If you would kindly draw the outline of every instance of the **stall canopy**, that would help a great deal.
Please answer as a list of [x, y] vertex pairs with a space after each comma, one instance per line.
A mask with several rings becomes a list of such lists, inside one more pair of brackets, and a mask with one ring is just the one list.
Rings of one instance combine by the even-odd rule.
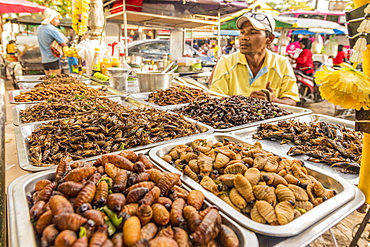
[[42, 12], [47, 8], [44, 6], [42, 6], [32, 2], [25, 0], [0, 0], [0, 13], [33, 13]]

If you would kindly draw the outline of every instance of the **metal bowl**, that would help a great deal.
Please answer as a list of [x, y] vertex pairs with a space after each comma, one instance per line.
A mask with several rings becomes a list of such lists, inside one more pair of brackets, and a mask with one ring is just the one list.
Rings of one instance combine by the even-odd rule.
[[166, 89], [171, 86], [171, 83], [174, 77], [179, 75], [176, 73], [171, 73], [151, 72], [137, 72], [137, 78], [140, 92], [152, 92], [156, 90], [162, 89]]

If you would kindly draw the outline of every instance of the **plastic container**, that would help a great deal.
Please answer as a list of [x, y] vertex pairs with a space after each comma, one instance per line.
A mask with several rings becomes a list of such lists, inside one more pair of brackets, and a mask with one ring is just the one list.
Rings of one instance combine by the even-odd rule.
[[118, 58], [112, 58], [111, 66], [112, 65], [111, 67], [121, 67], [121, 63]]
[[101, 63], [101, 73], [105, 75], [108, 75], [108, 68], [112, 67], [112, 62], [111, 64], [110, 58], [106, 57], [105, 57]]
[[100, 54], [100, 48], [96, 47], [94, 50], [93, 65], [92, 69], [94, 73], [95, 72], [99, 72], [101, 71]]
[[109, 82], [110, 86], [122, 92], [126, 93], [127, 91], [127, 79], [129, 74], [131, 70], [117, 67], [110, 67], [112, 68], [108, 68], [108, 70], [110, 74], [110, 78]]

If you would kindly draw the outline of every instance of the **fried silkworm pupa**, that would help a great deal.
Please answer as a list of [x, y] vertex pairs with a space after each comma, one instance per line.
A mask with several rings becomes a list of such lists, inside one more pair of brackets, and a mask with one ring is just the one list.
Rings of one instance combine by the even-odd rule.
[[122, 213], [126, 213], [132, 216], [135, 216], [137, 214], [137, 210], [139, 206], [138, 203], [129, 203], [131, 204], [126, 204], [122, 209], [120, 213], [120, 214]]
[[74, 212], [72, 204], [63, 196], [57, 195], [50, 197], [49, 204], [50, 210], [51, 210], [54, 216], [63, 213], [72, 213]]
[[159, 157], [168, 163], [170, 163], [172, 161], [172, 157], [169, 155], [167, 154], [161, 157]]
[[38, 219], [36, 223], [36, 224], [35, 228], [37, 233], [41, 234], [46, 227], [47, 226], [52, 223], [53, 215], [51, 211], [52, 210], [48, 210], [42, 214]]
[[276, 196], [277, 194], [278, 201], [291, 201], [295, 202], [295, 197], [293, 192], [287, 187], [281, 184], [279, 184], [275, 190]]
[[210, 177], [206, 176], [204, 176], [200, 182], [200, 185], [204, 188], [216, 195], [219, 195], [220, 192], [218, 186]]
[[83, 236], [79, 238], [73, 243], [72, 247], [84, 247], [88, 246], [88, 242], [89, 240], [87, 236]]
[[56, 238], [54, 244], [57, 247], [65, 247], [72, 246], [73, 243], [77, 240], [77, 236], [75, 232], [70, 230], [63, 230]]
[[142, 198], [143, 198], [145, 194], [149, 192], [149, 189], [145, 187], [139, 187], [130, 191], [127, 195], [126, 199], [126, 203], [130, 203], [137, 202]]
[[87, 179], [96, 172], [96, 168], [92, 166], [90, 167], [82, 167], [71, 170], [66, 174], [63, 180], [64, 181], [72, 181], [79, 182], [85, 179]]
[[138, 161], [142, 162], [145, 166], [146, 169], [151, 169], [153, 168], [153, 164], [152, 163], [143, 153], [139, 153], [138, 156]]
[[30, 210], [30, 217], [32, 221], [37, 221], [38, 218], [46, 211], [45, 202], [43, 201], [39, 201], [33, 205]]
[[132, 190], [137, 188], [140, 187], [145, 187], [149, 189], [150, 191], [154, 186], [155, 184], [151, 181], [142, 181], [144, 182], [140, 182], [133, 185], [126, 189], [125, 192], [127, 194]]
[[150, 178], [150, 174], [146, 172], [143, 172], [139, 173], [134, 173], [129, 176], [128, 181], [128, 186], [131, 186], [137, 183], [144, 181], [148, 181]]
[[116, 174], [116, 175], [113, 180], [114, 180], [114, 185], [112, 187], [112, 191], [117, 193], [120, 192], [122, 193], [126, 188], [127, 184], [128, 177], [127, 172], [126, 170], [122, 169]]
[[256, 205], [257, 204], [254, 204], [250, 212], [251, 219], [256, 222], [263, 224], [265, 224], [267, 222], [265, 218], [259, 213], [257, 208]]
[[76, 209], [76, 213], [81, 214], [86, 211], [90, 209], [92, 209], [92, 205], [89, 203], [85, 203], [83, 204], [79, 207]]
[[133, 162], [136, 162], [138, 159], [138, 155], [134, 152], [131, 150], [124, 150], [120, 153], [118, 154], [123, 157], [124, 157], [129, 160]]
[[134, 163], [133, 170], [134, 173], [139, 173], [144, 172], [146, 168], [145, 169], [145, 165], [140, 161], [138, 161]]
[[58, 165], [56, 169], [55, 177], [55, 181], [58, 182], [59, 182], [64, 175], [69, 169], [70, 167], [69, 163], [67, 159], [63, 159]]
[[42, 190], [38, 192], [38, 194], [35, 199], [35, 203], [41, 200], [47, 202], [48, 202], [52, 194], [56, 187], [56, 183], [54, 182], [52, 183], [51, 183], [46, 186]]
[[90, 182], [96, 184], [98, 183], [102, 176], [100, 173], [96, 172], [91, 176], [89, 178], [88, 180], [87, 178], [87, 182]]
[[237, 174], [234, 180], [234, 185], [237, 190], [242, 196], [246, 201], [248, 203], [254, 202], [255, 198], [253, 193], [253, 189], [251, 184], [250, 183], [247, 178], [240, 174]]
[[217, 206], [214, 205], [206, 207], [204, 210], [199, 211], [199, 214], [202, 220], [204, 219], [204, 218], [208, 213], [210, 211], [213, 209], [214, 209], [218, 210]]
[[262, 200], [258, 201], [256, 201], [255, 205], [258, 211], [258, 212], [269, 224], [274, 225], [278, 225], [278, 220], [273, 206], [267, 202]]
[[86, 218], [94, 221], [96, 226], [99, 226], [104, 225], [105, 222], [104, 215], [101, 211], [95, 209], [91, 209], [82, 213], [82, 216]]
[[151, 221], [153, 215], [153, 211], [150, 205], [144, 204], [140, 206], [139, 207], [137, 211], [137, 215], [140, 220], [141, 225], [144, 225]]
[[131, 246], [138, 242], [140, 240], [141, 236], [141, 226], [139, 218], [135, 216], [133, 216], [126, 220], [123, 226], [123, 241], [126, 246]]
[[155, 168], [151, 169], [148, 169], [146, 172], [151, 175], [149, 180], [153, 181], [156, 185], [158, 183], [160, 179], [164, 176], [164, 173], [161, 171]]
[[112, 178], [113, 180], [117, 174], [122, 170], [124, 169], [119, 168], [114, 165], [110, 163], [105, 163], [107, 164], [104, 164], [105, 173], [109, 175], [108, 176]]
[[187, 198], [189, 194], [190, 193], [186, 190], [177, 185], [174, 185], [170, 190], [169, 192], [176, 193], [177, 197], [182, 198], [185, 200], [187, 200]]
[[57, 189], [64, 194], [70, 196], [77, 196], [78, 194], [84, 186], [84, 184], [79, 182], [72, 181], [68, 181], [59, 184]]
[[55, 240], [59, 233], [58, 229], [56, 228], [54, 224], [51, 224], [47, 226], [42, 233], [41, 241], [41, 245], [44, 247], [46, 247], [50, 245], [53, 245]]
[[162, 195], [166, 195], [168, 190], [172, 188], [173, 186], [179, 182], [180, 178], [180, 174], [173, 173], [169, 172], [164, 172], [164, 176], [159, 180], [157, 186], [160, 188], [161, 192]]
[[38, 180], [40, 181], [36, 182], [35, 187], [35, 191], [40, 191], [46, 187], [48, 185], [52, 183], [51, 181], [47, 179], [42, 179], [44, 180]]
[[141, 228], [141, 239], [150, 240], [155, 237], [156, 233], [157, 235], [158, 228], [155, 223], [151, 222], [149, 222]]
[[160, 189], [156, 186], [155, 186], [139, 201], [139, 205], [145, 204], [150, 205], [151, 205], [157, 201], [160, 196]]
[[200, 224], [196, 229], [196, 231], [192, 233], [189, 237], [192, 242], [197, 245], [205, 245], [212, 240], [217, 236], [220, 230], [222, 220], [218, 210], [213, 208], [206, 215]]
[[162, 204], [167, 210], [171, 210], [170, 209], [172, 205], [172, 203], [171, 199], [170, 199], [167, 197], [159, 197], [157, 201], [157, 203]]
[[200, 223], [201, 223], [202, 219], [199, 214], [197, 210], [192, 206], [190, 205], [188, 205], [184, 207], [183, 211], [184, 217], [191, 232], [194, 232]]
[[199, 179], [197, 174], [187, 165], [185, 165], [182, 172], [184, 172], [182, 173], [188, 176], [188, 177], [197, 182], [199, 182]]
[[102, 246], [104, 242], [108, 239], [108, 234], [107, 225], [103, 225], [98, 228], [98, 229], [92, 236], [89, 241], [89, 247], [98, 247]]
[[218, 238], [221, 244], [221, 246], [226, 247], [239, 247], [239, 240], [235, 232], [229, 227], [223, 224], [221, 224], [221, 228], [219, 233]]
[[98, 182], [95, 195], [93, 200], [93, 204], [99, 207], [100, 207], [104, 206], [107, 202], [107, 199], [109, 187], [107, 182], [103, 179]]
[[275, 206], [275, 210], [279, 224], [282, 225], [287, 224], [293, 220], [294, 218], [294, 212], [293, 208], [294, 202], [288, 201], [282, 201], [284, 202], [280, 202]]
[[156, 203], [152, 205], [153, 214], [153, 218], [152, 218], [155, 223], [160, 226], [163, 226], [169, 223], [170, 219], [170, 214], [166, 208], [162, 204]]
[[107, 204], [108, 208], [116, 212], [120, 212], [125, 204], [126, 204], [126, 198], [124, 194], [118, 193], [112, 193], [107, 196]]
[[186, 203], [184, 199], [182, 198], [178, 198], [173, 202], [170, 213], [170, 221], [172, 226], [183, 226], [185, 222], [185, 220], [183, 216], [183, 210], [185, 206]]
[[149, 241], [150, 246], [161, 247], [178, 247], [178, 245], [175, 240], [170, 238], [164, 237], [157, 237]]
[[173, 228], [174, 234], [174, 240], [177, 242], [178, 246], [179, 247], [190, 247], [190, 244], [188, 234], [185, 230], [179, 227], [175, 227]]
[[231, 189], [229, 195], [231, 202], [240, 209], [244, 209], [247, 205], [247, 203], [245, 199], [240, 194], [236, 188], [235, 187]]
[[87, 183], [77, 196], [75, 201], [74, 206], [76, 208], [80, 207], [82, 204], [87, 203], [91, 203], [94, 198], [96, 190], [96, 185], [93, 183]]
[[54, 216], [53, 221], [53, 222], [59, 230], [71, 230], [77, 232], [81, 226], [85, 224], [87, 221], [88, 220], [84, 217], [78, 214], [74, 213], [61, 213], [63, 214], [56, 215]]
[[156, 237], [164, 237], [173, 238], [174, 236], [174, 232], [171, 226], [170, 225], [167, 227], [163, 228], [157, 233]]
[[111, 163], [116, 166], [120, 168], [132, 171], [133, 169], [134, 164], [128, 159], [122, 156], [114, 154], [109, 154], [107, 155], [103, 155], [101, 158], [102, 164]]
[[124, 247], [123, 244], [123, 233], [121, 232], [116, 232], [111, 238], [114, 247]]
[[190, 191], [187, 198], [187, 202], [188, 204], [193, 206], [196, 210], [200, 210], [202, 208], [204, 201], [205, 198], [203, 193], [201, 191], [197, 190], [194, 190]]
[[132, 247], [150, 247], [149, 242], [149, 241], [145, 239], [142, 239], [140, 240], [133, 245]]
[[222, 195], [219, 195], [220, 200], [221, 199], [237, 211], [239, 212], [241, 211], [238, 207], [234, 205], [230, 199], [229, 195], [224, 194], [220, 194]]

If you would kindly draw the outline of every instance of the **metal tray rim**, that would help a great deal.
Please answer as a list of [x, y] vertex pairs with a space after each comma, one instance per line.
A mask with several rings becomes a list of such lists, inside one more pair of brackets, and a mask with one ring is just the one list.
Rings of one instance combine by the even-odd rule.
[[[37, 246], [35, 239], [34, 228], [29, 218], [29, 207], [27, 203], [26, 198], [25, 186], [27, 185], [27, 182], [31, 182], [33, 180], [40, 179], [53, 173], [55, 173], [55, 171], [48, 170], [34, 174], [27, 174], [20, 177], [15, 180], [9, 185], [8, 190], [8, 208], [9, 212], [8, 219], [9, 229], [14, 229], [16, 234], [11, 234], [10, 241], [12, 244], [12, 246], [21, 246], [23, 244], [19, 244], [19, 239], [17, 239], [17, 235], [19, 238], [19, 229], [27, 231], [23, 235], [28, 236], [28, 240], [32, 235], [32, 240], [33, 246]], [[242, 227], [221, 211], [220, 212], [222, 217], [227, 221], [233, 224], [234, 227], [239, 231], [243, 238], [243, 242], [245, 243], [244, 247], [258, 247], [259, 245], [257, 237], [255, 233], [249, 230]], [[19, 219], [18, 215], [22, 215], [26, 217], [26, 224], [24, 217], [21, 219]], [[17, 220], [21, 220], [23, 224], [16, 224]], [[212, 202], [206, 199], [206, 203], [213, 204]], [[18, 200], [16, 200], [22, 197], [26, 200]], [[192, 190], [192, 188], [188, 186], [187, 190]], [[27, 246], [31, 246], [29, 242], [27, 242]], [[14, 243], [18, 243], [17, 245]]]
[[[220, 210], [224, 211], [224, 213], [244, 227], [261, 234], [277, 237], [290, 237], [300, 233], [310, 226], [315, 224], [318, 220], [317, 218], [318, 213], [314, 218], [315, 213], [313, 212], [321, 212], [320, 217], [326, 216], [336, 209], [340, 206], [345, 204], [354, 197], [354, 189], [350, 183], [341, 177], [330, 174], [323, 170], [308, 164], [305, 166], [309, 169], [334, 179], [342, 185], [344, 189], [339, 195], [346, 198], [346, 201], [338, 201], [338, 197], [327, 200], [331, 202], [331, 211], [325, 210], [328, 206], [327, 201], [315, 207], [316, 210], [310, 211], [289, 223], [285, 225], [273, 226], [262, 224], [255, 222], [246, 216], [236, 211], [230, 206], [222, 200], [212, 193], [206, 190], [198, 183], [188, 177], [166, 162], [161, 159], [157, 154], [158, 151], [164, 148], [171, 148], [183, 143], [185, 142], [178, 142], [155, 147], [149, 151], [149, 157], [155, 162], [167, 170], [181, 174], [182, 180], [189, 186], [194, 189], [201, 190], [209, 200], [220, 205]], [[214, 134], [208, 136], [204, 139], [212, 140], [218, 137], [226, 137], [232, 140], [236, 140], [239, 142], [245, 142], [245, 141], [229, 134], [214, 133]], [[280, 155], [283, 157], [291, 158], [292, 157]], [[266, 150], [271, 152], [272, 151], [264, 148]]]
[[155, 108], [160, 108], [168, 110], [168, 109], [172, 109], [174, 107], [182, 107], [188, 105], [189, 103], [178, 104], [174, 105], [170, 105], [162, 106], [155, 104], [154, 103], [145, 101], [145, 99], [144, 98], [139, 96], [146, 96], [145, 98], [147, 98], [147, 97], [151, 92], [147, 92], [145, 93], [131, 93], [129, 96], [143, 104], [145, 104]]
[[[19, 89], [30, 89], [34, 88], [35, 85], [41, 82], [43, 82], [43, 80], [36, 80], [34, 81], [18, 81], [17, 85], [19, 86]], [[78, 79], [87, 85], [90, 86], [92, 86], [92, 81], [89, 79]]]
[[[41, 125], [40, 121], [39, 123], [32, 123], [20, 125], [16, 127], [14, 131], [15, 135], [17, 152], [18, 156], [19, 165], [21, 169], [29, 171], [39, 171], [52, 169], [56, 166], [44, 167], [39, 167], [31, 165], [28, 158], [28, 152], [27, 145], [25, 140], [27, 137], [22, 136], [22, 128], [26, 128], [30, 126], [35, 129], [35, 125]], [[210, 134], [214, 132], [213, 128], [200, 122], [196, 122], [195, 120], [184, 117], [187, 121], [195, 123], [202, 128], [208, 130], [205, 132], [193, 135], [182, 137], [166, 141], [150, 144], [143, 146], [139, 146], [128, 149], [135, 151], [151, 148], [159, 145], [163, 145], [167, 143], [171, 143], [180, 140], [186, 140], [190, 138], [196, 137], [197, 138], [201, 138]], [[96, 158], [98, 156], [92, 156], [86, 159]], [[118, 153], [121, 151], [113, 152], [114, 153]]]

